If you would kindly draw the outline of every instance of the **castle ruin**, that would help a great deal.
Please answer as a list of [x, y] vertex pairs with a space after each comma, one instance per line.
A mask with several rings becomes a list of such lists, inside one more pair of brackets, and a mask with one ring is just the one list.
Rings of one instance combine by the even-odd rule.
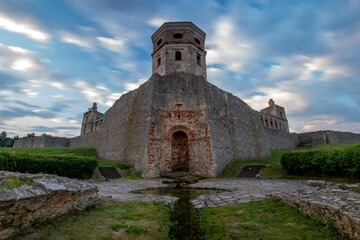
[[[103, 114], [97, 111], [96, 103], [84, 114], [80, 136], [71, 139], [63, 146], [78, 147], [95, 147], [100, 159], [130, 163], [143, 177], [159, 177], [161, 172], [182, 171], [206, 177], [215, 177], [229, 164], [235, 160], [270, 157], [270, 151], [274, 149], [292, 149], [299, 145], [301, 139], [308, 142], [313, 142], [311, 134], [300, 137], [295, 133], [289, 133], [289, 127], [284, 108], [275, 104], [273, 100], [269, 99], [269, 106], [259, 111], [254, 110], [239, 98], [215, 86], [207, 81], [206, 68], [205, 33], [191, 22], [166, 22], [152, 36], [153, 47], [152, 60], [152, 76], [137, 89], [123, 95]], [[323, 134], [317, 134], [321, 140], [332, 139], [339, 141], [348, 142], [360, 141], [360, 134], [351, 134], [343, 138], [341, 134], [331, 134], [331, 139]], [[16, 141], [14, 146], [46, 146], [47, 139], [39, 140]], [[54, 140], [54, 145], [61, 140]]]

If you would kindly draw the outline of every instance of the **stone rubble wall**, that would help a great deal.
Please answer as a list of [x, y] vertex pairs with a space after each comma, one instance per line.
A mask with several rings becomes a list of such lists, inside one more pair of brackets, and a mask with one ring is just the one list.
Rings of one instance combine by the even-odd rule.
[[[298, 208], [303, 213], [314, 219], [319, 220], [324, 224], [329, 224], [329, 220], [336, 227], [338, 228], [339, 232], [354, 240], [360, 240], [360, 195], [347, 189], [335, 188], [325, 186], [330, 183], [323, 181], [308, 181], [312, 184], [319, 184], [319, 188], [318, 191], [309, 191], [299, 190], [295, 193], [287, 192], [266, 194], [266, 197], [276, 199], [288, 205]], [[358, 184], [356, 191], [360, 191], [360, 184]]]
[[13, 147], [68, 147], [70, 142], [70, 138], [61, 137], [57, 137], [45, 135], [43, 136], [38, 136], [30, 138], [24, 139], [19, 139], [15, 141]]
[[334, 143], [342, 143], [349, 144], [360, 143], [360, 134], [353, 133], [349, 132], [345, 132], [335, 131], [325, 130], [327, 131], [320, 131], [303, 133], [297, 134], [299, 138], [299, 144], [307, 146], [312, 147], [316, 145]]
[[212, 84], [206, 82], [204, 91], [206, 103], [208, 119], [209, 131], [213, 156], [216, 168], [216, 174], [219, 174], [227, 165], [236, 160], [256, 158], [270, 157], [270, 152], [264, 129], [261, 123], [259, 113], [250, 108], [248, 105], [239, 98], [229, 93], [224, 91]]
[[96, 204], [100, 201], [98, 194], [98, 190], [96, 186], [87, 182], [50, 175], [34, 175], [0, 171], [0, 183], [4, 183], [13, 177], [18, 177], [26, 180], [30, 179], [34, 182], [30, 185], [25, 184], [20, 187], [10, 190], [0, 188], [0, 239], [5, 239], [14, 234], [20, 228], [29, 228], [33, 223], [53, 218], [73, 210], [82, 210], [91, 205]]
[[298, 145], [299, 143], [298, 134], [294, 133], [289, 133], [282, 130], [275, 129], [271, 129], [264, 127], [266, 137], [270, 150], [278, 150], [295, 149]]

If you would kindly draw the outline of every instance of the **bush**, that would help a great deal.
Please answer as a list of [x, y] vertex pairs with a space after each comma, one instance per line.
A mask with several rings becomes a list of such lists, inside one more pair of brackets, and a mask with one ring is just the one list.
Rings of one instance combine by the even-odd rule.
[[287, 173], [291, 175], [310, 176], [329, 176], [346, 177], [351, 178], [360, 179], [360, 144], [356, 144], [340, 149], [330, 149], [311, 151], [287, 153], [282, 156], [281, 160], [281, 164], [283, 168]]
[[6, 152], [0, 152], [0, 170], [9, 171], [14, 171], [26, 173], [38, 173], [40, 172], [50, 174], [56, 174], [60, 176], [72, 177], [77, 178], [90, 178], [94, 170], [97, 166], [97, 162], [95, 158], [88, 157], [72, 156], [41, 155], [39, 154], [14, 153]]

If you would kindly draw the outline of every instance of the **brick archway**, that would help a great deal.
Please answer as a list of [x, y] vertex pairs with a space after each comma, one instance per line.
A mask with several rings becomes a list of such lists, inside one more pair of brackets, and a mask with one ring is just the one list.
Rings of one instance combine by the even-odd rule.
[[172, 134], [171, 141], [171, 164], [172, 162], [171, 170], [174, 171], [182, 171], [189, 172], [189, 148], [188, 137], [186, 133], [182, 131], [177, 131]]

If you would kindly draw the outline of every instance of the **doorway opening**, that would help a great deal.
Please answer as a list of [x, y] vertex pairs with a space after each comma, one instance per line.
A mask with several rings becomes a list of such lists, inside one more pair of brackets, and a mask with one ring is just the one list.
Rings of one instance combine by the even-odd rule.
[[188, 137], [186, 133], [182, 131], [178, 131], [174, 133], [173, 133], [171, 142], [172, 146], [171, 150], [172, 164], [172, 171], [180, 171], [189, 172], [189, 152], [188, 141]]

